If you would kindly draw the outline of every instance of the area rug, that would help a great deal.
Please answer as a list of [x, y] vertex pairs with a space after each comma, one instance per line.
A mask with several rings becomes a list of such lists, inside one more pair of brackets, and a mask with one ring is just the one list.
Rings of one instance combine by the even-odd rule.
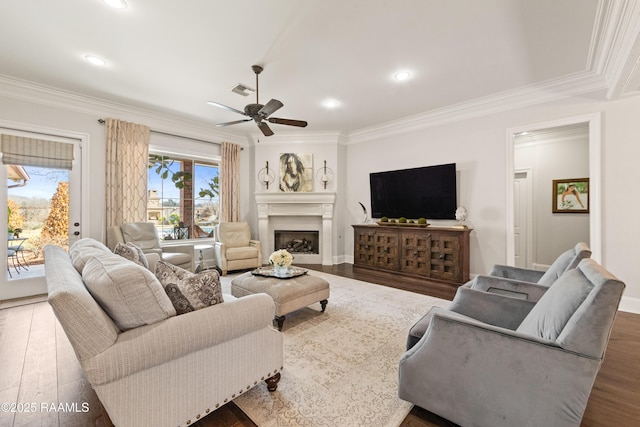
[[[263, 383], [233, 400], [259, 427], [328, 426], [359, 426], [394, 427], [400, 425], [413, 406], [397, 397], [398, 362], [405, 349], [407, 333], [411, 326], [433, 306], [447, 306], [449, 301], [378, 285], [310, 270], [309, 274], [320, 276], [330, 283], [330, 297], [326, 312], [321, 314], [319, 303], [286, 316], [283, 329], [284, 341], [284, 367], [277, 391], [270, 394]], [[233, 275], [223, 278], [223, 290], [228, 292]]]

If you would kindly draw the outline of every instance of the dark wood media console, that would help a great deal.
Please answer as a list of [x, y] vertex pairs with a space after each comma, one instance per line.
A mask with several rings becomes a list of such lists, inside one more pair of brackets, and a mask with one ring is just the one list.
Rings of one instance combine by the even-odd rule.
[[382, 226], [371, 224], [354, 225], [354, 270], [359, 269], [375, 270], [380, 273], [388, 273], [415, 278], [422, 278], [445, 283], [456, 287], [469, 281], [469, 236], [472, 230], [468, 228], [459, 228], [396, 226]]

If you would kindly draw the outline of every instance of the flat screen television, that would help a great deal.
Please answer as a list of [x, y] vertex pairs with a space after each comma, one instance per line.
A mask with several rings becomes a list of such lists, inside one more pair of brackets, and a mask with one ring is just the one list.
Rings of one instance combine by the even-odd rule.
[[370, 173], [371, 214], [372, 218], [380, 218], [384, 216], [391, 218], [397, 218], [404, 217], [408, 219], [424, 218], [429, 219], [455, 219], [455, 212], [457, 207], [456, 180], [456, 163], [390, 171]]

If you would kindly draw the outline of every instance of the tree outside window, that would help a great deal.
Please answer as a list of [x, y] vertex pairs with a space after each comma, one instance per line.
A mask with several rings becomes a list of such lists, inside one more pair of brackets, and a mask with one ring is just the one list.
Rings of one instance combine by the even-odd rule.
[[149, 157], [148, 190], [148, 200], [147, 213], [148, 221], [156, 223], [161, 239], [168, 240], [190, 238], [203, 238], [212, 236], [213, 227], [218, 223], [219, 201], [219, 184], [218, 167], [216, 163], [181, 157], [152, 153]]

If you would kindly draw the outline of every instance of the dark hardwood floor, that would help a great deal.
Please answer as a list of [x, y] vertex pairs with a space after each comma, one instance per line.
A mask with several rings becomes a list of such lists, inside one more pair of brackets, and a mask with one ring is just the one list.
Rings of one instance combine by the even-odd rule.
[[[43, 411], [16, 413], [0, 412], [0, 426], [111, 426], [110, 421], [83, 375], [70, 345], [47, 303], [41, 302], [33, 304], [0, 310], [0, 402], [50, 402], [88, 402], [90, 411], [86, 412], [60, 413]], [[640, 415], [640, 315], [620, 312], [615, 322], [604, 362], [595, 382], [582, 423], [585, 427], [608, 426], [628, 426], [639, 425]], [[304, 267], [342, 276], [416, 292], [417, 291], [441, 298], [452, 299], [456, 287], [432, 283], [431, 291], [423, 289], [425, 282], [420, 280], [406, 280], [398, 281], [378, 274], [360, 271], [354, 272], [350, 263], [333, 266], [308, 265]], [[232, 402], [192, 425], [202, 427], [255, 427], [254, 423]], [[401, 427], [450, 426], [455, 425], [419, 407], [415, 407], [402, 423]]]

